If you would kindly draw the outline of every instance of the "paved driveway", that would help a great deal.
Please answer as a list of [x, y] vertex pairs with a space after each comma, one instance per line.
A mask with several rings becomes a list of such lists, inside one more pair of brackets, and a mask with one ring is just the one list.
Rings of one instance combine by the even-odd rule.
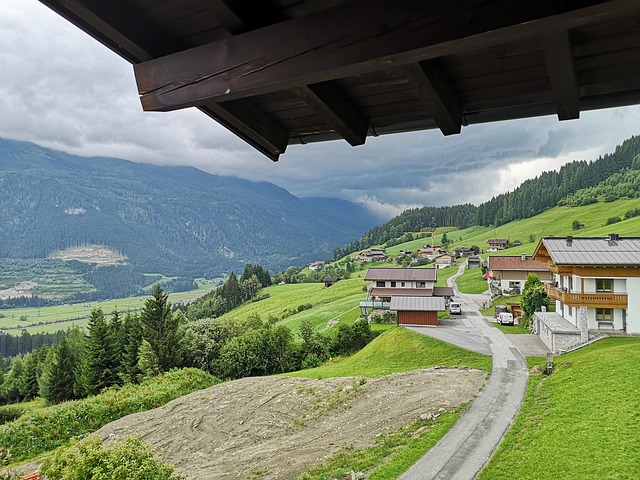
[[505, 434], [519, 409], [525, 393], [528, 379], [528, 371], [526, 361], [518, 350], [500, 330], [492, 326], [477, 310], [477, 297], [467, 297], [458, 293], [455, 298], [463, 303], [463, 310], [467, 315], [466, 319], [457, 321], [463, 325], [450, 325], [448, 321], [443, 327], [434, 327], [427, 329], [421, 327], [415, 330], [444, 340], [444, 336], [449, 336], [450, 342], [459, 345], [467, 341], [473, 351], [484, 350], [488, 344], [493, 363], [491, 375], [483, 391], [474, 401], [469, 409], [440, 442], [399, 478], [403, 480], [472, 480], [488, 461]]

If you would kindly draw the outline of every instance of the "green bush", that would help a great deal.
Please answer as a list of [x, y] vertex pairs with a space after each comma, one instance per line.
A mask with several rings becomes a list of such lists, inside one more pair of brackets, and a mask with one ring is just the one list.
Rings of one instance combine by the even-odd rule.
[[23, 407], [19, 404], [13, 404], [11, 405], [5, 405], [0, 407], [0, 425], [15, 420], [21, 416], [25, 411]]
[[81, 400], [66, 402], [26, 413], [16, 420], [0, 427], [0, 445], [8, 449], [13, 461], [17, 461], [32, 458], [42, 453], [67, 444], [70, 440], [95, 431], [104, 425], [129, 414], [144, 411], [161, 406], [174, 399], [187, 394], [213, 385], [218, 382], [216, 378], [198, 369], [171, 370], [160, 376], [151, 378], [139, 385], [128, 384], [120, 388], [114, 387], [98, 395]]
[[135, 437], [131, 437], [111, 448], [105, 447], [96, 436], [91, 436], [74, 446], [57, 452], [54, 456], [46, 459], [43, 464], [41, 471], [51, 480], [83, 480], [88, 479], [99, 480], [176, 480], [184, 477], [173, 475], [174, 468], [165, 464], [154, 458], [153, 453], [141, 439]]
[[608, 218], [605, 224], [605, 225], [609, 225], [617, 223], [622, 221], [620, 217], [616, 216], [617, 217], [612, 217]]

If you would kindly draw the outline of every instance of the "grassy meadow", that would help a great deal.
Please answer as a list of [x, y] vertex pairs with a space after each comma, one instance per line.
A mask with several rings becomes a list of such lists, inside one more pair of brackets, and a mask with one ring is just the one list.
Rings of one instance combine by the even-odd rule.
[[[71, 304], [42, 307], [4, 309], [0, 312], [4, 317], [0, 318], [0, 329], [6, 329], [8, 333], [19, 334], [23, 328], [30, 333], [47, 332], [51, 333], [60, 330], [65, 330], [73, 325], [86, 325], [92, 308], [100, 307], [108, 315], [116, 309], [121, 313], [126, 313], [130, 311], [136, 311], [144, 307], [144, 302], [148, 296], [142, 297], [129, 297], [120, 299], [78, 304]], [[186, 292], [170, 293], [169, 298], [172, 303], [198, 298], [210, 290], [200, 289]], [[27, 321], [21, 321], [20, 316], [27, 316]]]
[[640, 362], [640, 338], [612, 338], [602, 340], [576, 351], [555, 357], [556, 370], [549, 376], [531, 376], [524, 403], [512, 426], [493, 457], [480, 475], [481, 480], [517, 479], [580, 480], [629, 479], [640, 478], [640, 463], [637, 456], [640, 446], [640, 377], [637, 373], [637, 366]]

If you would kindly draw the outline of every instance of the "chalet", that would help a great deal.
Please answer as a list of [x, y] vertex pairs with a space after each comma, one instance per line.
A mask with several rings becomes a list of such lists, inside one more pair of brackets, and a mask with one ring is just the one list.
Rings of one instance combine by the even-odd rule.
[[468, 269], [471, 269], [480, 268], [482, 264], [482, 258], [478, 255], [473, 255], [468, 257], [467, 262]]
[[399, 254], [400, 253], [402, 255], [413, 256], [413, 251], [411, 250], [400, 250]]
[[436, 268], [444, 268], [455, 264], [455, 259], [454, 255], [447, 253], [443, 253], [441, 254], [436, 256], [435, 260]]
[[605, 237], [547, 237], [541, 239], [533, 256], [534, 260], [546, 262], [555, 277], [553, 282], [545, 283], [545, 292], [556, 303], [555, 313], [544, 312], [536, 313], [534, 327], [541, 337], [554, 352], [564, 350], [575, 344], [584, 343], [588, 338], [588, 331], [605, 329], [636, 334], [640, 333], [640, 237], [621, 237], [615, 233]]
[[498, 251], [506, 249], [507, 244], [509, 240], [503, 239], [491, 239], [487, 240], [487, 242], [488, 246], [487, 251]]
[[516, 294], [521, 293], [529, 273], [534, 273], [544, 282], [551, 281], [552, 277], [549, 265], [545, 262], [534, 260], [532, 257], [525, 255], [519, 256], [490, 256], [488, 259], [488, 269], [490, 273], [490, 285], [496, 286], [501, 292], [510, 291]]
[[470, 247], [457, 247], [454, 249], [454, 253], [457, 258], [468, 257], [475, 254], [475, 251]]
[[423, 247], [419, 249], [418, 248], [417, 254], [419, 257], [428, 258], [432, 258], [441, 253], [441, 246], [439, 245], [427, 246], [427, 245]]
[[381, 248], [372, 248], [367, 251], [361, 253], [356, 257], [356, 261], [360, 263], [382, 262], [387, 260], [386, 250]]
[[[367, 300], [360, 303], [363, 314], [367, 315], [367, 309], [393, 310], [397, 312], [415, 312], [398, 315], [398, 324], [437, 325], [437, 312], [445, 310], [447, 301], [453, 297], [453, 289], [449, 287], [436, 287], [436, 269], [432, 268], [370, 268], [365, 275], [365, 281], [371, 282], [367, 289]], [[421, 298], [434, 298], [435, 296], [441, 300], [414, 300]], [[401, 300], [393, 300], [397, 297], [401, 297]], [[418, 310], [425, 307], [429, 310]], [[422, 314], [417, 312], [432, 312]], [[398, 311], [395, 307], [401, 308]]]

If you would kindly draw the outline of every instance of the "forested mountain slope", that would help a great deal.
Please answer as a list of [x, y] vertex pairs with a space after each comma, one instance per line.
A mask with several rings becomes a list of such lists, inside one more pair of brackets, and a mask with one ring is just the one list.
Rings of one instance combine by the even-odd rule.
[[104, 245], [125, 255], [128, 262], [138, 271], [173, 275], [214, 277], [233, 270], [240, 271], [246, 262], [257, 263], [277, 271], [290, 265], [330, 257], [334, 247], [350, 241], [362, 234], [362, 230], [346, 222], [331, 218], [281, 188], [269, 183], [256, 183], [229, 177], [211, 175], [194, 168], [155, 166], [108, 158], [83, 158], [25, 143], [0, 139], [0, 257], [21, 258], [45, 257], [54, 251], [78, 244], [95, 244]]
[[[407, 210], [381, 226], [372, 228], [360, 239], [334, 251], [334, 260], [347, 254], [400, 237], [405, 233], [438, 227], [448, 227], [453, 226], [463, 229], [474, 225], [483, 226], [499, 226], [517, 220], [529, 218], [558, 205], [588, 204], [594, 201], [594, 196], [604, 196], [604, 188], [611, 199], [630, 196], [620, 192], [631, 190], [636, 181], [634, 172], [623, 174], [626, 170], [631, 168], [635, 158], [640, 154], [640, 136], [634, 136], [619, 145], [613, 153], [602, 156], [592, 161], [575, 161], [565, 165], [557, 171], [544, 172], [536, 178], [525, 181], [513, 191], [499, 195], [477, 206], [469, 204], [441, 207], [426, 207]], [[608, 188], [598, 186], [610, 177]], [[582, 189], [593, 187], [589, 192]], [[582, 190], [580, 196], [575, 193]]]

